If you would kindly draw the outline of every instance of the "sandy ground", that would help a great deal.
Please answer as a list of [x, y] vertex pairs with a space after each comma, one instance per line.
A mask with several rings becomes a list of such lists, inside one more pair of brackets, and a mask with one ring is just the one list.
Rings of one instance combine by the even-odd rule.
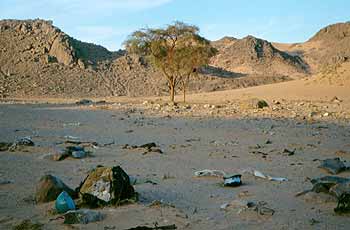
[[[44, 229], [125, 229], [142, 225], [152, 226], [155, 222], [161, 225], [177, 224], [178, 229], [347, 229], [350, 223], [349, 216], [335, 215], [336, 202], [328, 197], [313, 194], [299, 197], [294, 197], [298, 192], [311, 188], [310, 179], [329, 174], [318, 167], [321, 159], [334, 158], [339, 150], [347, 151], [340, 158], [350, 161], [349, 89], [328, 87], [326, 91], [308, 86], [302, 80], [287, 84], [283, 83], [276, 85], [190, 96], [188, 105], [171, 106], [164, 104], [165, 98], [110, 99], [111, 104], [96, 106], [79, 106], [64, 104], [0, 104], [0, 141], [13, 141], [16, 137], [31, 136], [36, 145], [17, 152], [0, 152], [0, 179], [13, 181], [9, 184], [0, 185], [0, 229], [9, 229], [26, 218], [42, 223]], [[58, 217], [50, 214], [54, 204], [36, 205], [33, 201], [35, 186], [40, 177], [48, 173], [60, 177], [65, 183], [74, 188], [84, 179], [88, 171], [98, 165], [114, 166], [119, 164], [129, 175], [154, 181], [156, 185], [147, 183], [134, 186], [140, 197], [139, 203], [119, 207], [109, 207], [99, 210], [107, 215], [103, 221], [86, 225], [64, 226], [61, 220], [49, 220]], [[84, 141], [95, 141], [101, 144], [115, 142], [115, 144], [92, 150], [94, 157], [77, 160], [69, 159], [58, 162], [45, 159], [45, 155], [57, 148], [67, 135], [76, 137]], [[242, 173], [243, 185], [235, 188], [223, 187], [221, 178], [196, 178], [193, 173], [203, 169], [217, 169], [230, 173], [241, 173], [247, 169], [255, 169], [269, 175], [288, 178], [287, 182], [274, 182], [254, 177], [248, 173]], [[263, 201], [276, 212], [271, 216], [259, 215], [256, 211], [237, 208], [220, 209], [220, 206], [237, 199], [256, 202]], [[138, 145], [155, 141], [165, 153], [149, 153], [143, 156], [142, 151], [121, 148], [126, 144]], [[265, 99], [270, 104], [270, 108], [258, 109], [249, 106], [256, 98]], [[304, 87], [309, 87], [310, 91], [290, 87], [292, 83]], [[296, 150], [294, 155], [288, 156], [284, 149]], [[330, 102], [336, 95], [342, 102]], [[161, 201], [162, 205], [149, 205], [155, 201]], [[349, 171], [339, 176], [350, 177]], [[30, 99], [41, 102], [45, 99]], [[58, 99], [49, 102], [63, 102]]]

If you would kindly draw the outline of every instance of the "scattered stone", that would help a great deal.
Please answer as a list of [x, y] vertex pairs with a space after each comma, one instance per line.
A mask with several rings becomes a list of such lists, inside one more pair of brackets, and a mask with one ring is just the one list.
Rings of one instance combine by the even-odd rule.
[[350, 193], [343, 193], [338, 199], [338, 203], [336, 208], [334, 209], [335, 213], [340, 214], [345, 214], [350, 213]]
[[86, 179], [82, 183], [78, 189], [80, 196], [82, 205], [86, 205], [93, 208], [110, 204], [117, 205], [126, 200], [131, 199], [135, 199], [135, 192], [133, 187], [130, 183], [129, 177], [126, 173], [120, 166], [109, 168], [111, 167], [98, 167], [90, 172]]
[[52, 154], [50, 154], [49, 158], [52, 160], [56, 161], [60, 161], [65, 159], [70, 156], [69, 155], [65, 150], [60, 150]]
[[234, 208], [239, 209], [238, 213], [240, 213], [243, 211], [252, 211], [257, 212], [258, 215], [266, 216], [270, 216], [274, 215], [275, 211], [271, 208], [268, 207], [266, 202], [262, 201], [260, 201], [256, 203], [255, 202], [238, 199], [236, 199], [229, 203], [224, 204], [220, 206], [221, 209], [228, 210], [228, 208]]
[[321, 223], [320, 221], [313, 218], [311, 218], [310, 223], [311, 227], [312, 226], [316, 224]]
[[305, 191], [301, 193], [298, 194], [302, 195], [309, 194], [310, 191], [317, 193], [324, 193], [332, 195], [335, 199], [336, 197], [338, 201], [337, 207], [333, 210], [337, 213], [340, 214], [346, 213], [350, 213], [350, 179], [334, 176], [327, 176], [319, 178], [318, 178], [311, 180], [312, 185], [313, 183], [313, 188], [310, 190]]
[[89, 99], [83, 99], [81, 100], [76, 102], [76, 105], [89, 105], [93, 104], [93, 101]]
[[156, 143], [152, 142], [151, 143], [147, 143], [139, 146], [138, 148], [145, 148], [150, 149], [154, 147], [157, 147]]
[[33, 141], [32, 141], [30, 137], [22, 137], [24, 138], [17, 139], [15, 143], [17, 144], [15, 145], [24, 146], [33, 146], [35, 145]]
[[88, 152], [85, 151], [84, 147], [78, 146], [67, 146], [65, 150], [65, 154], [62, 155], [65, 156], [70, 156], [74, 158], [79, 159], [84, 158], [88, 156]]
[[14, 230], [41, 230], [43, 226], [43, 224], [39, 223], [35, 223], [28, 219], [27, 219], [25, 220], [24, 220], [19, 224], [13, 227]]
[[84, 151], [73, 151], [72, 153], [72, 157], [77, 159], [81, 159], [86, 157], [87, 155], [88, 154]]
[[66, 152], [70, 154], [71, 154], [75, 151], [84, 151], [84, 148], [80, 146], [67, 146], [66, 148]]
[[335, 152], [335, 155], [340, 156], [350, 156], [350, 153], [346, 151], [342, 150], [339, 150]]
[[224, 171], [220, 170], [213, 170], [205, 169], [203, 170], [197, 171], [193, 174], [197, 177], [213, 176], [214, 177], [223, 177], [227, 174]]
[[259, 100], [256, 105], [256, 108], [261, 109], [265, 107], [269, 107], [268, 103], [264, 100]]
[[101, 101], [97, 101], [96, 100], [95, 105], [104, 105], [108, 103], [104, 100], [99, 100]]
[[168, 102], [167, 104], [168, 106], [172, 106], [173, 107], [179, 105], [175, 102]]
[[293, 150], [285, 149], [284, 148], [283, 153], [287, 153], [289, 157], [290, 156], [293, 156], [295, 154], [296, 150], [296, 149]]
[[35, 145], [33, 141], [32, 141], [30, 137], [22, 137], [24, 138], [20, 138], [15, 141], [9, 148], [8, 146], [8, 151], [14, 151], [20, 147], [25, 146], [33, 146]]
[[273, 103], [276, 105], [280, 105], [282, 103], [280, 101], [274, 100], [273, 99]]
[[262, 158], [266, 158], [268, 155], [269, 154], [261, 151], [251, 151], [249, 152], [255, 155], [262, 155]]
[[147, 155], [145, 154], [152, 152], [163, 154], [163, 152], [156, 143], [152, 142], [148, 143], [141, 145], [138, 146], [136, 145], [129, 146], [131, 145], [126, 144], [121, 148], [125, 149], [145, 149], [145, 152], [143, 152], [143, 155]]
[[271, 208], [267, 207], [267, 203], [263, 201], [259, 201], [261, 202], [258, 202], [254, 209], [254, 211], [255, 211], [260, 215], [266, 216], [270, 216], [274, 215], [275, 211]]
[[0, 142], [0, 151], [8, 151], [9, 149], [13, 144], [14, 143], [4, 142]]
[[340, 160], [340, 158], [336, 158], [332, 159], [327, 159], [322, 161], [320, 166], [318, 167], [326, 170], [330, 173], [333, 174], [337, 174], [346, 170], [347, 170], [347, 168], [343, 161]]
[[152, 179], [142, 178], [138, 178], [134, 176], [129, 176], [130, 184], [133, 185], [145, 184], [148, 183], [153, 185], [157, 185], [158, 183], [151, 180]]
[[75, 210], [75, 204], [73, 200], [69, 195], [67, 192], [64, 191], [60, 193], [60, 194], [57, 198], [55, 203], [55, 207], [58, 213], [64, 213], [70, 210]]
[[312, 118], [318, 115], [318, 113], [313, 111], [314, 112], [309, 113], [308, 117], [311, 118]]
[[[323, 185], [324, 188], [328, 188], [327, 192], [329, 191], [330, 187], [331, 187], [337, 184], [348, 183], [350, 182], [350, 179], [336, 176], [324, 176], [324, 177], [313, 179], [312, 178], [311, 182], [314, 186], [319, 184]], [[318, 192], [316, 187], [316, 191], [314, 192]]]
[[265, 144], [270, 145], [268, 144], [272, 144], [272, 141], [268, 139], [269, 140], [266, 140]]
[[339, 103], [343, 101], [341, 100], [335, 96], [331, 99], [331, 102], [335, 103]]
[[245, 200], [240, 199], [236, 199], [230, 202], [231, 203], [226, 203], [220, 206], [220, 209], [227, 210], [230, 208], [251, 208], [255, 206], [256, 204], [253, 202]]
[[75, 198], [76, 197], [76, 192], [63, 183], [60, 179], [54, 176], [50, 175], [44, 175], [40, 180], [36, 188], [35, 200], [39, 203], [43, 203], [47, 202], [54, 201], [62, 191], [66, 191], [71, 197]]
[[85, 209], [81, 209], [79, 210], [75, 210], [66, 212], [64, 215], [64, 224], [86, 224], [100, 221], [104, 219], [104, 215], [101, 212], [92, 210]]

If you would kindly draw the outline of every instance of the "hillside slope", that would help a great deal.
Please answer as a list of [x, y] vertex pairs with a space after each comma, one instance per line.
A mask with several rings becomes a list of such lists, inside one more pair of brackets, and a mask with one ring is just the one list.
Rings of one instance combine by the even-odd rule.
[[[89, 97], [118, 95], [135, 96], [167, 95], [167, 89], [164, 78], [140, 57], [128, 55], [125, 51], [111, 52], [101, 46], [79, 41], [69, 36], [53, 25], [51, 21], [37, 20], [0, 20], [0, 97], [22, 97], [29, 96], [52, 97], [58, 96], [63, 97]], [[244, 75], [231, 72], [221, 68], [208, 67], [198, 76], [193, 78], [188, 90], [194, 92], [202, 92], [237, 88], [284, 81], [289, 77], [273, 75]]]
[[334, 65], [346, 61], [350, 59], [350, 22], [345, 23], [338, 23], [331, 25], [325, 27], [319, 31], [312, 37], [307, 41], [303, 43], [289, 44], [285, 44], [273, 43], [276, 47], [288, 53], [293, 54], [297, 54], [304, 59], [306, 63], [310, 66], [310, 71], [314, 73], [320, 72], [325, 66]]
[[300, 57], [291, 55], [277, 49], [269, 42], [252, 36], [248, 36], [242, 39], [234, 39], [224, 38], [212, 44], [219, 50], [219, 54], [211, 60], [213, 65], [230, 71], [247, 74], [272, 75], [305, 76], [308, 71], [308, 67]]

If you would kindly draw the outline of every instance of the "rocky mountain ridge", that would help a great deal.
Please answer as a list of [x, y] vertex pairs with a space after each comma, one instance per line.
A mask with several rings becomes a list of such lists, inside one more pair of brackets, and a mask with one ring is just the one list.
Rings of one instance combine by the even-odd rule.
[[[141, 57], [129, 55], [124, 51], [112, 52], [101, 46], [76, 40], [63, 32], [50, 21], [36, 19], [34, 20], [0, 20], [0, 97], [89, 97], [112, 96], [141, 96], [164, 95], [168, 93], [165, 79]], [[302, 52], [297, 45], [287, 49], [277, 48], [269, 42], [252, 36], [248, 36], [242, 39], [227, 37], [211, 43], [218, 49], [219, 54], [212, 59], [210, 66], [203, 68], [200, 74], [192, 79], [188, 91], [195, 92], [204, 92], [253, 86], [278, 82], [289, 80], [293, 77], [307, 76], [311, 62], [311, 67], [315, 66], [312, 58], [321, 55], [313, 49], [307, 50], [304, 45]], [[348, 32], [342, 33], [341, 29], [332, 27], [322, 30], [306, 43], [330, 44], [328, 37], [332, 37], [329, 33], [333, 34], [340, 41], [335, 44], [334, 53], [338, 55], [343, 51], [346, 55], [339, 55], [344, 59], [348, 58], [350, 51], [342, 47], [348, 45]], [[333, 47], [322, 47], [321, 52], [327, 53]], [[344, 27], [349, 28], [347, 23]]]

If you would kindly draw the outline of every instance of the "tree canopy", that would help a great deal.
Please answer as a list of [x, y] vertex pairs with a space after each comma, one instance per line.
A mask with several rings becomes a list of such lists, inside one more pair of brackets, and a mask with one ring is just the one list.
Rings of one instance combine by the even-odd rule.
[[163, 29], [143, 29], [133, 32], [129, 37], [124, 44], [128, 52], [133, 53], [147, 57], [150, 62], [155, 68], [159, 69], [166, 78], [169, 88], [171, 101], [174, 101], [175, 91], [177, 85], [182, 85], [185, 94], [185, 88], [191, 75], [197, 71], [200, 67], [209, 63], [210, 58], [216, 54], [217, 50], [211, 46], [209, 41], [199, 35], [199, 28], [195, 26], [186, 24], [182, 22], [175, 22], [174, 24], [170, 25]]

